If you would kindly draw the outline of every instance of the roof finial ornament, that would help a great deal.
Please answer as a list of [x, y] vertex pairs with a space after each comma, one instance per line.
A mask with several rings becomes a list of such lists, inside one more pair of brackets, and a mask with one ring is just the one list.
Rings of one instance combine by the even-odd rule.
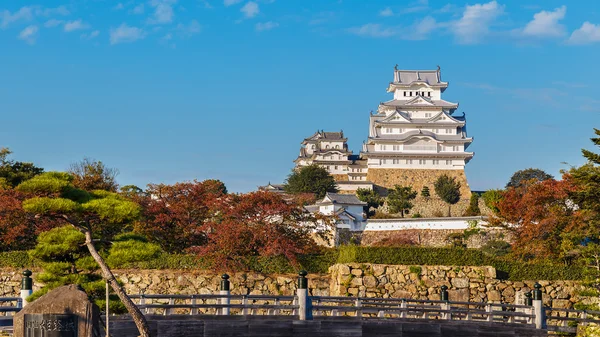
[[438, 72], [442, 69], [441, 68], [438, 64], [437, 66], [437, 70]]
[[394, 67], [394, 70], [397, 71], [398, 69], [398, 65], [397, 63]]

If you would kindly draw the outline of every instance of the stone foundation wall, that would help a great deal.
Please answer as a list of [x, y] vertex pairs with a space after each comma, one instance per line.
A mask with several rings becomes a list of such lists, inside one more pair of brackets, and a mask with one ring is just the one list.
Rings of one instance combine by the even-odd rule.
[[[447, 239], [450, 234], [455, 233], [464, 233], [464, 230], [454, 229], [406, 229], [404, 230], [374, 231], [364, 231], [362, 234], [360, 244], [367, 246], [388, 246], [394, 243], [399, 244], [419, 245], [429, 247], [445, 247], [452, 243]], [[488, 241], [495, 240], [502, 240], [510, 242], [512, 238], [512, 234], [506, 230], [498, 229], [482, 229], [481, 233], [469, 237], [464, 243], [469, 248], [480, 248], [485, 245]]]
[[335, 181], [349, 181], [348, 175], [344, 174], [332, 174], [332, 178], [333, 177]]
[[392, 188], [396, 185], [407, 186], [412, 186], [419, 194], [424, 186], [428, 186], [432, 196], [435, 194], [433, 184], [440, 176], [445, 174], [456, 179], [461, 185], [461, 197], [468, 200], [470, 198], [471, 192], [464, 170], [442, 170], [420, 169], [392, 169], [368, 168], [367, 180], [379, 186], [386, 188]]
[[[330, 267], [331, 283], [330, 294], [340, 296], [383, 297], [440, 300], [439, 287], [446, 284], [449, 288], [449, 301], [461, 301], [506, 303], [515, 304], [517, 299], [523, 298], [523, 294], [533, 289], [534, 281], [516, 282], [496, 279], [496, 270], [492, 267], [416, 266], [361, 264], [337, 264]], [[544, 305], [560, 308], [572, 308], [573, 304], [583, 299], [577, 295], [577, 290], [583, 288], [577, 281], [538, 281], [542, 286]]]
[[[496, 270], [492, 267], [413, 266], [365, 264], [350, 263], [331, 266], [328, 274], [309, 274], [309, 293], [314, 296], [357, 296], [390, 298], [439, 299], [439, 286], [448, 285], [450, 301], [495, 302], [512, 303], [533, 287], [534, 281], [516, 282], [496, 279]], [[218, 294], [220, 274], [206, 271], [138, 270], [114, 270], [116, 277], [122, 282], [127, 293], [132, 294]], [[257, 294], [290, 295], [295, 294], [297, 274], [267, 275], [252, 272], [232, 274], [230, 279], [232, 294]], [[573, 304], [583, 299], [577, 295], [577, 290], [582, 288], [576, 281], [538, 281], [542, 286], [544, 301], [546, 305], [563, 308], [572, 308]], [[0, 297], [20, 296], [21, 270], [0, 270], [0, 279], [2, 283]], [[39, 270], [34, 272], [34, 291], [42, 285], [35, 280]]]

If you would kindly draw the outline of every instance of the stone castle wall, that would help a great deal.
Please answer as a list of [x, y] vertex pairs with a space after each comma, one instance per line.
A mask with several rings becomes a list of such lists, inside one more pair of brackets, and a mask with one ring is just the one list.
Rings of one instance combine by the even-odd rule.
[[[366, 264], [350, 263], [331, 266], [328, 274], [309, 274], [309, 293], [314, 296], [357, 296], [390, 298], [439, 299], [439, 286], [444, 285], [449, 286], [450, 301], [496, 302], [513, 303], [523, 292], [530, 291], [535, 281], [516, 282], [496, 279], [496, 270], [492, 267], [413, 266]], [[115, 275], [122, 282], [127, 294], [218, 294], [220, 274], [198, 270], [184, 271], [162, 270], [114, 270]], [[297, 274], [268, 275], [252, 272], [231, 274], [231, 290], [233, 294], [257, 294], [290, 295], [295, 294]], [[573, 304], [583, 299], [576, 292], [582, 287], [575, 281], [539, 281], [543, 288], [545, 304], [555, 307], [572, 308]], [[19, 296], [21, 276], [21, 270], [0, 270], [0, 278], [2, 285], [0, 297]], [[34, 290], [39, 289], [40, 283], [35, 281], [38, 270], [34, 272]]]
[[433, 184], [443, 174], [456, 178], [461, 185], [461, 198], [469, 200], [471, 193], [464, 170], [443, 170], [421, 169], [394, 169], [368, 168], [367, 180], [378, 186], [386, 188], [392, 188], [396, 185], [407, 186], [412, 186], [413, 190], [417, 191], [419, 194], [424, 186], [428, 186], [432, 196], [435, 194]]

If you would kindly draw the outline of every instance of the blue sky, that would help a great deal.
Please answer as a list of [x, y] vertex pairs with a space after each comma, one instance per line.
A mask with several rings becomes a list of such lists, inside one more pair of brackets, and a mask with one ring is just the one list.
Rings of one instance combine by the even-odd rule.
[[231, 191], [249, 191], [264, 183], [283, 181], [292, 167], [302, 139], [321, 129], [332, 131], [343, 129], [355, 154], [368, 134], [368, 113], [391, 96], [384, 91], [396, 64], [405, 69], [433, 69], [440, 64], [443, 79], [451, 83], [443, 98], [460, 103], [457, 113], [466, 112], [475, 157], [467, 166], [467, 176], [473, 190], [503, 187], [514, 171], [535, 166], [557, 176], [560, 169], [582, 164], [581, 147], [591, 148], [592, 127], [600, 128], [600, 98], [597, 93], [600, 49], [600, 3], [593, 1], [528, 1], [454, 2], [429, 0], [403, 1], [198, 0], [102, 1], [47, 0], [42, 2], [8, 1], [0, 2], [0, 144], [14, 151], [13, 159], [33, 162], [49, 170], [62, 170], [86, 156], [120, 169], [119, 183], [140, 185], [212, 178], [222, 179]]

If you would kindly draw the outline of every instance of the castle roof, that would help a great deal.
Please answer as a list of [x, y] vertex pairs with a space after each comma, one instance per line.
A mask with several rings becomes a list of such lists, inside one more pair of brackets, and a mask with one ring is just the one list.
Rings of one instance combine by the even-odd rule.
[[352, 194], [343, 194], [333, 193], [327, 192], [323, 200], [316, 203], [320, 205], [325, 204], [331, 204], [354, 205], [359, 205], [363, 206], [367, 205], [367, 203], [359, 200], [356, 195]]
[[316, 133], [309, 137], [304, 139], [304, 142], [312, 142], [320, 140], [327, 140], [336, 141], [334, 140], [343, 141], [347, 141], [347, 138], [344, 138], [343, 131], [337, 132], [325, 132], [321, 130], [320, 132], [319, 129]]
[[396, 65], [394, 72], [394, 79], [388, 88], [388, 92], [394, 91], [395, 88], [410, 87], [416, 84], [423, 84], [428, 86], [441, 88], [442, 92], [448, 86], [448, 82], [443, 82], [441, 79], [441, 72], [439, 67], [435, 70], [399, 70]]

